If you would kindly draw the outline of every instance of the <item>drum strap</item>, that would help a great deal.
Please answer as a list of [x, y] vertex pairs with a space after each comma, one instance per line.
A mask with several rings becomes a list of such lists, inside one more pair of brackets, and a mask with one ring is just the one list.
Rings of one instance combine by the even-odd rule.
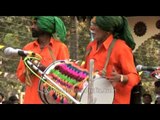
[[[109, 44], [108, 53], [106, 58], [106, 62], [102, 71], [102, 76], [105, 76], [106, 72], [106, 69], [108, 65], [110, 56], [115, 43], [117, 39], [113, 39], [110, 45]], [[92, 49], [91, 47], [86, 53], [85, 57], [89, 55]]]
[[106, 58], [106, 62], [104, 67], [102, 71], [102, 76], [105, 76], [106, 74], [106, 69], [109, 62], [109, 60], [112, 50], [117, 39], [113, 39], [110, 45], [109, 44], [108, 52], [106, 53], [108, 53]]
[[53, 61], [53, 63], [56, 59], [54, 55], [53, 51], [50, 46], [48, 48]]

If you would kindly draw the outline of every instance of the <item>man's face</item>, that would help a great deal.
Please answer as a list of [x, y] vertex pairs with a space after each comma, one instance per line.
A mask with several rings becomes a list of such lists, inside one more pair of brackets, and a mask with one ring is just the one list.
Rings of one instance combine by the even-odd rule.
[[41, 35], [41, 30], [39, 29], [37, 25], [37, 21], [35, 20], [33, 20], [31, 28], [32, 33], [32, 37], [39, 37], [40, 33]]
[[96, 17], [95, 17], [91, 20], [90, 31], [92, 34], [95, 40], [100, 41], [106, 39], [108, 35], [108, 32], [105, 31], [98, 27], [96, 23]]
[[146, 95], [146, 96], [143, 97], [143, 100], [144, 104], [151, 104], [152, 100], [152, 98], [151, 97]]

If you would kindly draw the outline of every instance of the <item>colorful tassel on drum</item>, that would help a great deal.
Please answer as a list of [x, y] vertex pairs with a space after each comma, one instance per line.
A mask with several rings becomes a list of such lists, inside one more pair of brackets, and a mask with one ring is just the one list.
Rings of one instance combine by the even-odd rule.
[[[73, 97], [75, 97], [77, 93], [78, 92], [82, 90], [83, 89], [83, 85], [85, 78], [90, 74], [86, 71], [84, 71], [77, 66], [72, 64], [67, 64], [63, 63], [56, 66], [51, 71], [50, 69], [49, 77], [59, 85], [59, 86]], [[49, 95], [53, 97], [53, 99], [57, 102], [55, 103], [59, 103], [66, 104], [71, 103], [71, 102], [66, 96], [62, 95], [62, 93], [58, 91], [55, 91], [51, 88], [50, 92], [49, 90]], [[48, 90], [51, 87], [47, 87]]]
[[60, 103], [60, 95], [57, 95], [57, 97], [56, 102], [59, 103]]
[[64, 96], [63, 100], [63, 104], [68, 104], [68, 101]]
[[49, 96], [53, 96], [55, 92], [53, 91], [55, 90], [50, 90], [49, 92]]
[[56, 101], [57, 98], [57, 95], [58, 94], [54, 93], [53, 96], [53, 97]]

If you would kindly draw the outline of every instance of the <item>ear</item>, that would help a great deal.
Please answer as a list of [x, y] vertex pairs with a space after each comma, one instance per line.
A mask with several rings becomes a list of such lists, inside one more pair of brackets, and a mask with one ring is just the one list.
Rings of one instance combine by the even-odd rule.
[[110, 32], [106, 32], [109, 37], [112, 33]]
[[103, 30], [106, 35], [107, 38], [113, 33], [106, 31]]

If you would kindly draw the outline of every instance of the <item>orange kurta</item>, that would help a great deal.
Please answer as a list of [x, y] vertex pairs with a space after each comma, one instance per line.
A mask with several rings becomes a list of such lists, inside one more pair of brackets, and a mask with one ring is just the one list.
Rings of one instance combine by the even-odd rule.
[[[32, 86], [26, 86], [25, 94], [24, 99], [24, 104], [40, 104], [42, 103], [39, 97], [38, 92], [38, 88], [39, 80], [35, 75], [32, 80]], [[42, 57], [41, 64], [43, 64], [45, 66], [49, 66], [53, 61], [53, 59], [50, 52], [48, 48], [48, 44], [43, 50], [41, 50], [39, 45], [37, 41], [35, 40], [24, 47], [23, 50], [30, 50], [41, 55]], [[57, 40], [54, 40], [52, 37], [49, 44], [49, 45], [53, 52], [54, 56], [57, 59], [55, 60], [60, 60], [69, 59], [69, 53], [68, 49], [65, 44], [64, 44]], [[21, 58], [17, 70], [17, 76], [22, 83], [25, 83], [25, 75], [24, 77], [25, 67], [24, 63]]]
[[[128, 83], [125, 85], [121, 84], [123, 83], [118, 83], [115, 87], [115, 91], [113, 104], [129, 104], [130, 102], [131, 88], [132, 90], [133, 86], [139, 83], [140, 79], [139, 75], [137, 73], [134, 62], [131, 48], [129, 48], [125, 42], [125, 41], [118, 39], [116, 42], [112, 51], [108, 65], [106, 69], [107, 72], [106, 75], [108, 78], [111, 74], [113, 67], [114, 66], [117, 72], [121, 74], [129, 76], [128, 77]], [[113, 35], [111, 35], [105, 41], [101, 47], [97, 50], [97, 41], [95, 40], [92, 42], [87, 46], [87, 50], [92, 49], [89, 55], [86, 56], [86, 62], [84, 66], [89, 70], [89, 61], [90, 59], [94, 59], [94, 70], [96, 70], [101, 71], [105, 65], [108, 48], [110, 44], [113, 39]]]

